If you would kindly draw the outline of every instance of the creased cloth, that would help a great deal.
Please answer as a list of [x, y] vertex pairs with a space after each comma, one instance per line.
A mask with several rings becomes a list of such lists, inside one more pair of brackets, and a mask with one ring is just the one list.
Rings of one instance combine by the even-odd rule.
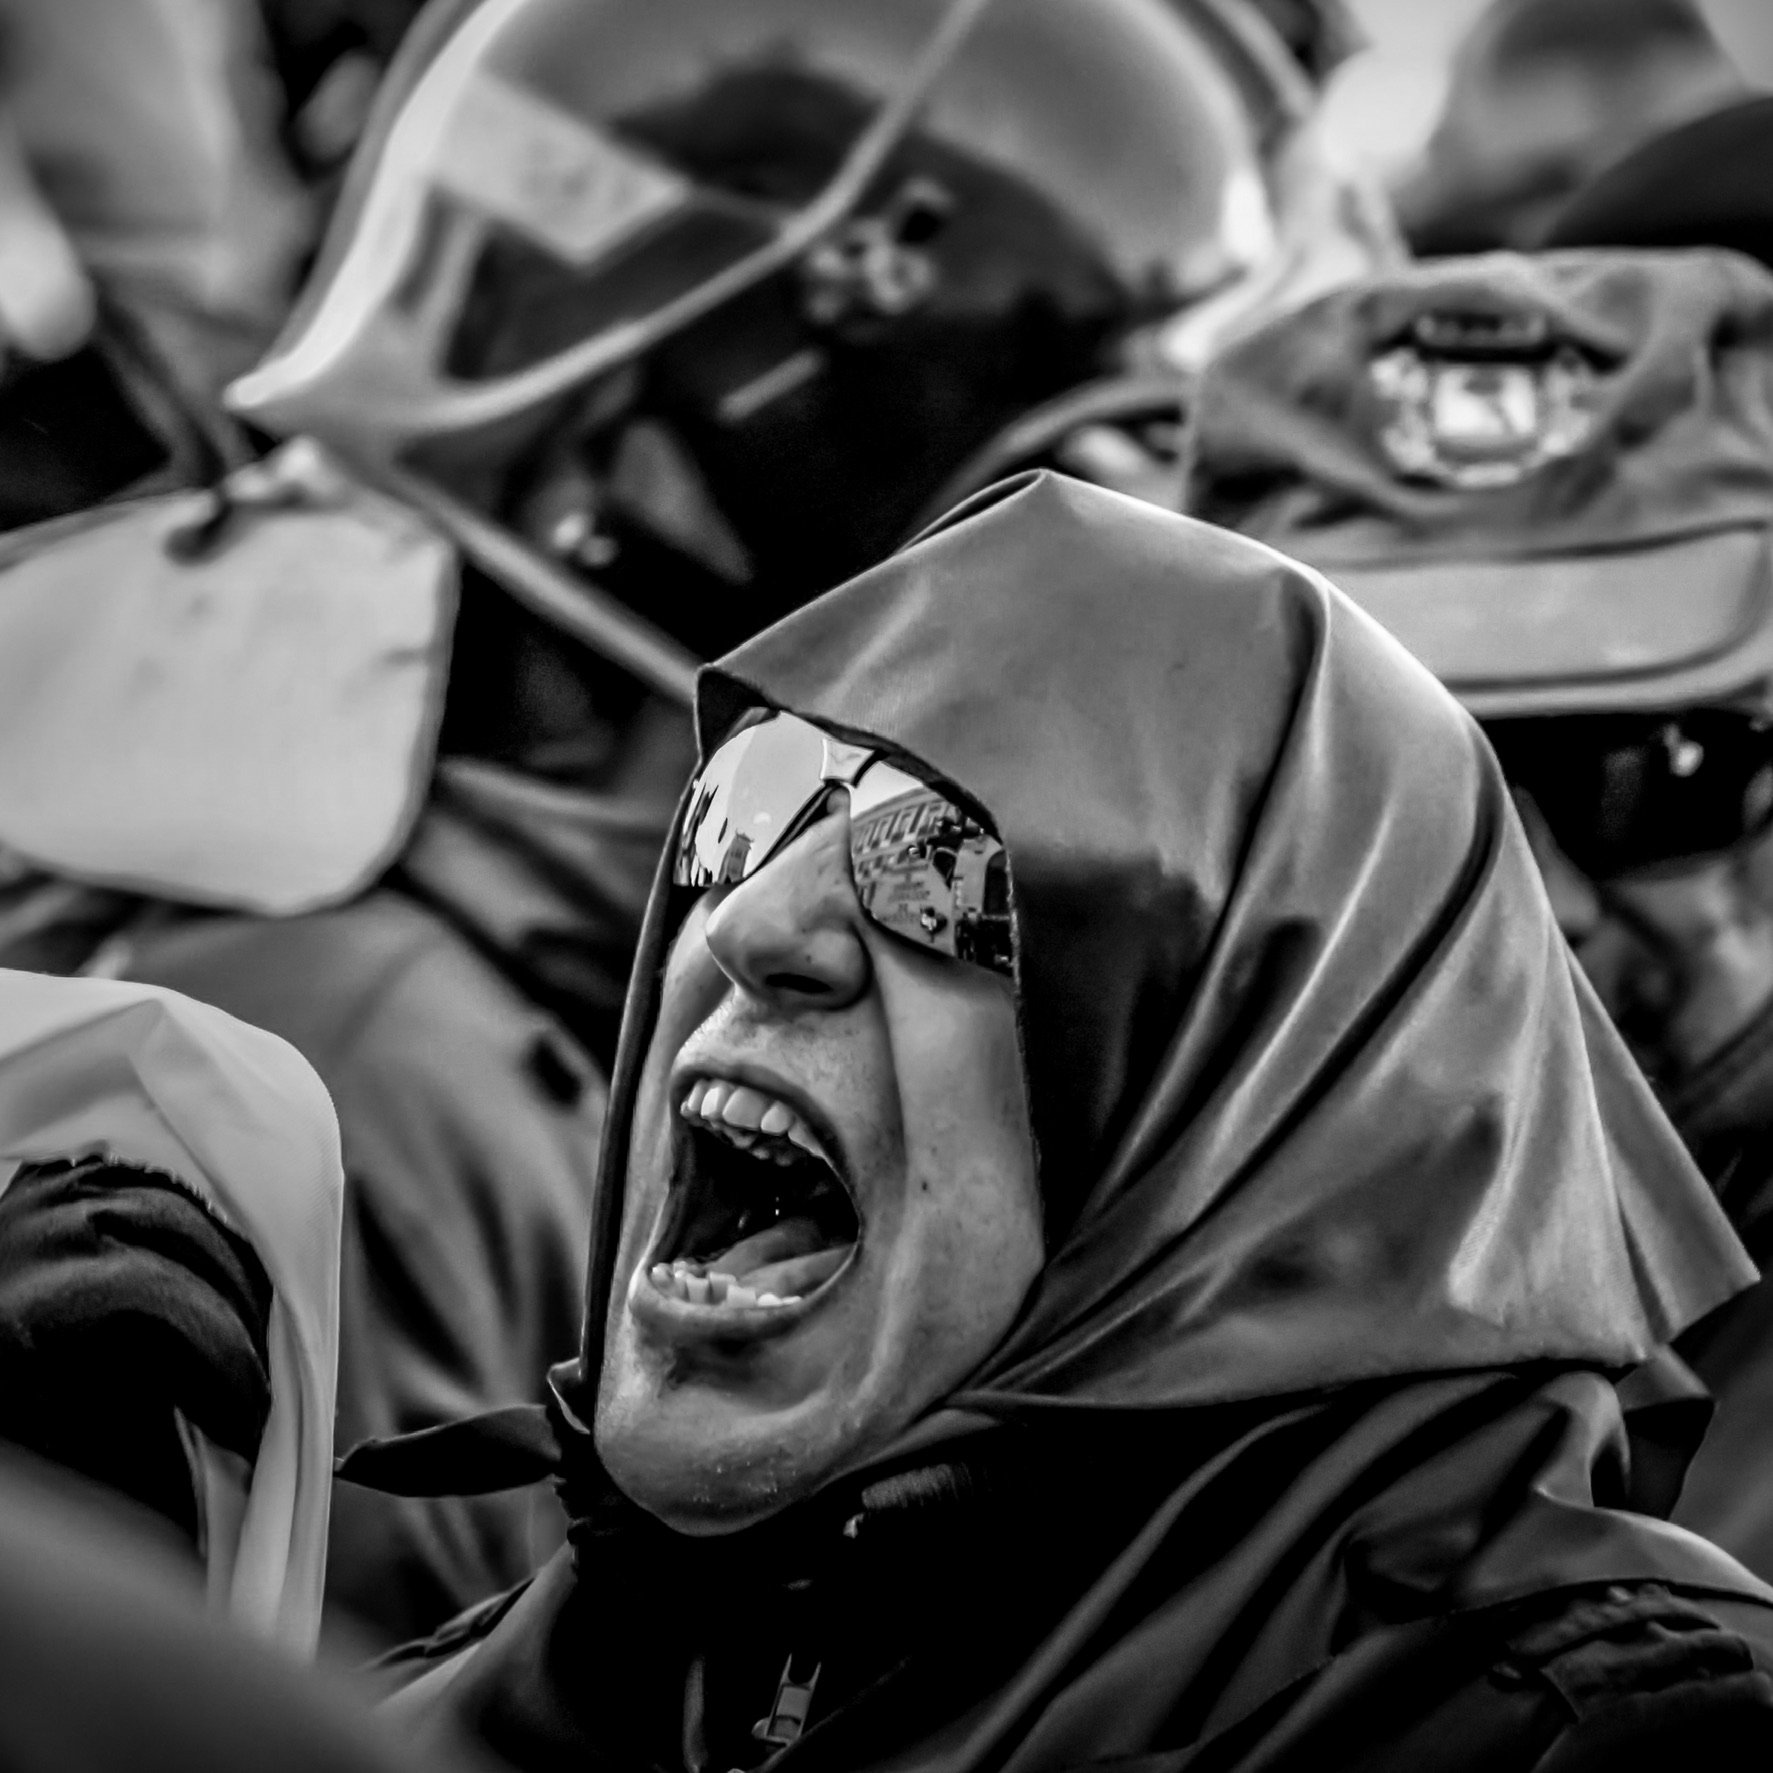
[[[1008, 851], [1017, 932], [1016, 995], [1045, 1212], [1047, 1264], [998, 1350], [872, 1463], [741, 1533], [680, 1542], [611, 1488], [590, 1435], [615, 1263], [637, 1077], [655, 1026], [663, 959], [685, 900], [660, 870], [629, 994], [598, 1178], [582, 1359], [556, 1372], [555, 1434], [574, 1543], [525, 1590], [416, 1652], [398, 1706], [414, 1722], [461, 1721], [517, 1767], [736, 1765], [788, 1654], [827, 1670], [807, 1730], [782, 1757], [802, 1773], [1061, 1773], [1114, 1763], [1153, 1772], [1536, 1764], [1569, 1715], [1516, 1714], [1489, 1675], [1517, 1619], [1559, 1622], [1589, 1591], [1636, 1583], [1704, 1599], [1742, 1664], [1773, 1653], [1773, 1593], [1702, 1539], [1638, 1513], [1633, 1438], [1614, 1380], [1754, 1276], [1718, 1206], [1581, 978], [1558, 932], [1500, 773], [1475, 724], [1400, 646], [1320, 577], [1258, 544], [1061, 477], [1040, 474], [986, 492], [900, 554], [780, 623], [701, 675], [698, 718], [704, 755], [754, 706], [778, 706], [904, 755], [993, 822]], [[1033, 1500], [1025, 1530], [961, 1530], [967, 1557], [914, 1557], [921, 1529], [872, 1571], [844, 1555], [867, 1538], [868, 1492], [937, 1463]], [[551, 1449], [506, 1418], [474, 1435], [484, 1466], [535, 1467]], [[684, 1607], [684, 1592], [744, 1595], [743, 1609]], [[1407, 1739], [1417, 1724], [1452, 1751], [1428, 1761]], [[1694, 1705], [1713, 1717], [1729, 1696], [1700, 1683]]]
[[[274, 1286], [268, 1340], [272, 1393], [270, 1413], [232, 1542], [210, 1540], [210, 1593], [242, 1627], [306, 1656], [318, 1631], [330, 1503], [343, 1175], [333, 1106], [313, 1070], [285, 1041], [169, 990], [104, 980], [58, 979], [0, 969], [0, 1188], [22, 1163], [96, 1154], [166, 1172], [191, 1187], [228, 1227], [250, 1242]], [[211, 1487], [230, 1481], [225, 1467], [206, 1472]]]
[[[1754, 1279], [1754, 1269], [1562, 942], [1500, 773], [1476, 726], [1402, 647], [1317, 574], [1260, 545], [1053, 475], [983, 493], [921, 542], [752, 641], [704, 677], [699, 708], [704, 750], [759, 700], [901, 748], [988, 809], [1010, 855], [1019, 936], [1018, 997], [1048, 1223], [1049, 1260], [1019, 1324], [957, 1403], [1008, 1414], [1040, 1407], [1170, 1408], [1285, 1394], [1378, 1377], [1565, 1359], [1624, 1369]], [[627, 1135], [619, 1074], [602, 1184], [617, 1195]]]

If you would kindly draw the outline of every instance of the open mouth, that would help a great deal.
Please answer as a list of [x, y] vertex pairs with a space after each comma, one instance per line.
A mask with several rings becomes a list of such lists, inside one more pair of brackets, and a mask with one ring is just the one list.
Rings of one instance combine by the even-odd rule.
[[654, 1289], [669, 1300], [730, 1310], [781, 1310], [802, 1304], [836, 1278], [861, 1239], [861, 1221], [824, 1140], [797, 1109], [762, 1089], [704, 1076], [693, 1081], [679, 1103], [683, 1126], [672, 1190], [674, 1203], [647, 1275]]

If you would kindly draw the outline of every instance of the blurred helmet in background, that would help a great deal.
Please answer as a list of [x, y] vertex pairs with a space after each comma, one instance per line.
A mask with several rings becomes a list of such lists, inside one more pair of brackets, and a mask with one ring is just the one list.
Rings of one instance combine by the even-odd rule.
[[1727, 105], [1655, 136], [1609, 166], [1579, 190], [1554, 218], [1540, 245], [1549, 248], [1609, 246], [1639, 248], [1717, 247], [1745, 253], [1773, 269], [1773, 188], [1767, 173], [1773, 162], [1773, 95], [1762, 94]]
[[1445, 104], [1422, 154], [1394, 192], [1404, 231], [1417, 253], [1437, 256], [1536, 246], [1550, 218], [1575, 190], [1607, 164], [1662, 130], [1728, 102], [1746, 90], [1742, 76], [1694, 0], [1491, 0], [1454, 52]]
[[1335, 287], [1399, 267], [1408, 256], [1388, 203], [1375, 181], [1339, 160], [1326, 140], [1319, 113], [1326, 83], [1337, 68], [1365, 42], [1343, 0], [1172, 0], [1217, 39], [1223, 60], [1236, 81], [1260, 143], [1265, 205], [1250, 223], [1270, 236], [1265, 249], [1252, 253], [1249, 273], [1211, 298], [1179, 313], [1160, 335], [1159, 357], [1192, 375], [1212, 354], [1242, 332]]
[[567, 482], [593, 502], [635, 487], [657, 530], [698, 532], [698, 552], [735, 583], [765, 583], [788, 600], [841, 578], [893, 547], [956, 468], [1032, 407], [1125, 367], [1129, 339], [1247, 273], [1268, 249], [1259, 124], [1211, 33], [1166, 0], [438, 0], [414, 28], [390, 74], [307, 296], [269, 358], [230, 392], [236, 412], [274, 432], [310, 431], [364, 462], [415, 460], [517, 521], [514, 502], [548, 507], [542, 533], [582, 539], [595, 514], [573, 510]]

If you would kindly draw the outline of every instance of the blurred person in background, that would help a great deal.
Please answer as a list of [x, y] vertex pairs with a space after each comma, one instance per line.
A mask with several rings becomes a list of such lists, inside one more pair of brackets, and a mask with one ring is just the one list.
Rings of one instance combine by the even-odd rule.
[[[1251, 277], [1273, 249], [1262, 157], [1283, 110], [1258, 107], [1263, 68], [1300, 70], [1259, 12], [1141, 0], [485, 0], [438, 0], [406, 34], [367, 123], [311, 281], [279, 342], [228, 398], [252, 433], [313, 433], [334, 459], [292, 449], [206, 495], [94, 517], [13, 557], [0, 652], [0, 840], [17, 856], [0, 959], [167, 984], [285, 1035], [313, 1061], [340, 1107], [347, 1175], [339, 1435], [343, 1445], [527, 1397], [573, 1335], [604, 1082], [657, 850], [695, 756], [686, 707], [693, 667], [887, 550], [998, 464], [1044, 457], [1079, 423], [1176, 424], [1179, 378], [1146, 350], [1176, 314]], [[387, 1636], [412, 1634], [524, 1574], [539, 1551], [528, 1497], [402, 1501], [342, 1490], [332, 1539], [332, 1602]], [[404, 503], [446, 526], [468, 555], [457, 607], [453, 568]], [[1280, 8], [1307, 56], [1335, 53], [1307, 29], [1323, 9]], [[295, 23], [271, 34], [288, 68]]]
[[1745, 81], [1692, 0], [1493, 0], [1455, 50], [1445, 105], [1424, 150], [1394, 191], [1399, 219], [1415, 252], [1428, 256], [1534, 246], [1557, 207], [1601, 168], [1653, 134], [1743, 95]]
[[1773, 164], [1773, 96], [1757, 96], [1730, 103], [1648, 140], [1581, 187], [1553, 217], [1542, 241], [1547, 248], [1577, 247], [1682, 248], [1709, 246], [1742, 252], [1773, 268], [1773, 201], [1766, 169]]
[[[1229, 351], [1204, 382], [1189, 476], [1188, 508], [1319, 566], [1425, 660], [1484, 723], [1518, 794], [1560, 924], [1740, 1234], [1763, 1267], [1773, 1260], [1773, 390], [1773, 278], [1736, 254], [1594, 252], [1442, 263], [1331, 296]], [[1762, 1281], [1679, 1343], [1717, 1401], [1717, 1416], [1688, 1478], [1676, 1517], [1773, 1576], [1773, 1282]]]

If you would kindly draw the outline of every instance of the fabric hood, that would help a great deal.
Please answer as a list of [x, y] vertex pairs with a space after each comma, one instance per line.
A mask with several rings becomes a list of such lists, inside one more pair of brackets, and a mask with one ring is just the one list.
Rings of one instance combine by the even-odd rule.
[[[1372, 1378], [1557, 1360], [1625, 1369], [1753, 1279], [1754, 1270], [1562, 944], [1500, 774], [1475, 725], [1399, 644], [1318, 576], [1260, 545], [1062, 477], [1038, 473], [985, 492], [896, 556], [769, 630], [702, 674], [698, 714], [704, 755], [749, 706], [772, 705], [903, 750], [989, 811], [1010, 853], [1019, 930], [1018, 997], [1048, 1220], [1049, 1260], [1016, 1327], [955, 1404], [1002, 1416], [1057, 1405], [1146, 1410], [1281, 1395]], [[582, 1373], [597, 1373], [620, 1215], [629, 1121], [670, 928], [664, 884], [656, 886], [629, 1002], [598, 1191]]]

